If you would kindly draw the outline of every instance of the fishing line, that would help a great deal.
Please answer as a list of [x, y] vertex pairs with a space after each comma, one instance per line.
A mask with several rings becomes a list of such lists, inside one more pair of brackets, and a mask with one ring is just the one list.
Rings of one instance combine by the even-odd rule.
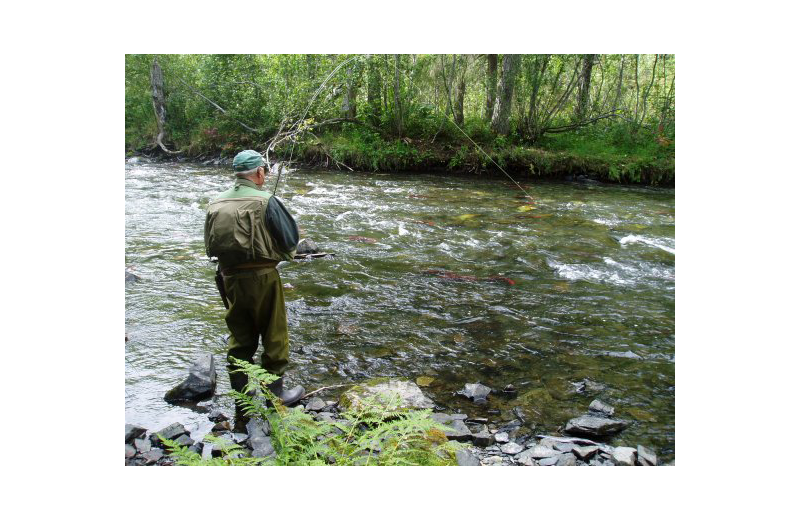
[[[478, 150], [522, 191], [529, 199], [533, 200], [533, 197], [478, 144], [448, 115], [444, 110], [441, 115], [461, 132]], [[327, 82], [341, 67], [350, 62], [365, 55], [355, 55], [341, 63], [331, 71], [316, 90], [305, 110], [302, 117], [295, 122], [290, 128], [290, 131], [297, 131], [307, 115], [309, 110]], [[407, 75], [408, 82], [425, 101], [434, 106], [436, 106], [413, 82]], [[283, 168], [279, 166], [278, 176], [273, 191], [273, 195], [276, 193], [280, 180]], [[296, 141], [293, 135], [288, 164], [290, 164], [293, 156], [293, 152]], [[399, 69], [396, 64], [393, 64], [396, 72], [403, 73]]]
[[[322, 82], [315, 92], [307, 106], [303, 114], [290, 128], [290, 133], [298, 130], [300, 125], [305, 119], [312, 105], [318, 96], [322, 91], [324, 86], [337, 71], [343, 66], [349, 62], [361, 57], [361, 55], [355, 55], [339, 64], [338, 66], [334, 68]], [[279, 167], [278, 175], [275, 186], [273, 190], [273, 195], [275, 195], [279, 184], [283, 168]], [[288, 163], [290, 165], [296, 140], [292, 135], [292, 142]]]
[[[524, 193], [529, 199], [533, 200], [533, 197], [515, 180], [487, 153], [448, 115], [446, 111], [442, 111], [442, 115], [446, 120], [450, 122], [478, 149]], [[422, 97], [432, 105], [436, 107], [436, 103], [431, 103], [429, 98], [425, 96], [419, 88], [407, 77], [410, 83]], [[395, 64], [395, 70], [402, 73]]]

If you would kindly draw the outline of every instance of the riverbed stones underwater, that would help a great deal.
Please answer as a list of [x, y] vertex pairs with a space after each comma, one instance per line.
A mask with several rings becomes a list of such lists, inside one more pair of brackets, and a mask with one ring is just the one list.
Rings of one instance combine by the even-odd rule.
[[[516, 419], [502, 425], [482, 417], [470, 418], [467, 414], [434, 412], [430, 415], [433, 420], [449, 428], [445, 433], [447, 439], [461, 442], [463, 447], [456, 455], [456, 464], [462, 466], [653, 466], [658, 464], [656, 453], [650, 448], [640, 445], [636, 447], [614, 446], [597, 440], [600, 434], [606, 439], [618, 430], [614, 428], [587, 429], [586, 425], [610, 420], [605, 414], [613, 414], [613, 408], [601, 402], [592, 401], [589, 414], [570, 420], [569, 424], [579, 424], [585, 426], [578, 429], [581, 436], [569, 437], [519, 434], [534, 429], [522, 429], [522, 421]], [[173, 440], [206, 458], [224, 456], [218, 444], [206, 442], [195, 442], [183, 424], [174, 423], [148, 436], [145, 428], [129, 424], [125, 425], [125, 464], [133, 466], [174, 465], [175, 461], [160, 441], [159, 436]], [[401, 406], [405, 409], [435, 408], [435, 404], [412, 382], [383, 379], [355, 386], [344, 393], [339, 401], [325, 401], [318, 397], [312, 397], [301, 400], [297, 407], [316, 421], [345, 422], [340, 413], [346, 409], [341, 401], [347, 401], [350, 407], [374, 394], [376, 388], [404, 389], [405, 400]], [[271, 458], [275, 456], [269, 423], [253, 418], [246, 425], [246, 433], [234, 433], [229, 430], [228, 417], [218, 409], [213, 409], [208, 416], [215, 424], [211, 434], [241, 447], [245, 456]]]

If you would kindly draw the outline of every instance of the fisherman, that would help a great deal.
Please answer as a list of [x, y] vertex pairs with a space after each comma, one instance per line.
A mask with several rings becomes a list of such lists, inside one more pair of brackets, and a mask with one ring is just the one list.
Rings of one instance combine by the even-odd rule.
[[[285, 391], [283, 375], [289, 363], [289, 337], [282, 282], [276, 267], [280, 260], [292, 260], [299, 233], [296, 224], [278, 199], [263, 190], [267, 174], [264, 158], [257, 151], [245, 150], [234, 156], [233, 165], [236, 179], [233, 187], [217, 196], [209, 205], [205, 225], [205, 242], [207, 254], [218, 258], [217, 284], [227, 310], [225, 318], [230, 334], [227, 359], [231, 388], [241, 392], [247, 383], [247, 376], [239, 372], [233, 363], [236, 358], [252, 363], [260, 337], [264, 346], [260, 366], [279, 378], [268, 387], [287, 406], [294, 404], [304, 396], [304, 389], [300, 385]], [[275, 211], [279, 213], [278, 220], [287, 225], [276, 228], [274, 224]], [[291, 239], [287, 241], [283, 231], [289, 234]]]

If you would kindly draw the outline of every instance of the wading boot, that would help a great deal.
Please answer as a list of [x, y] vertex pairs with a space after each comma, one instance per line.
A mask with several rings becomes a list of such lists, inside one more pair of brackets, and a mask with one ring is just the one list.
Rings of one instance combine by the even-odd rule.
[[[233, 427], [233, 432], [242, 433], [246, 432], [246, 424], [250, 419], [241, 407], [237, 400], [235, 403], [235, 413]], [[231, 386], [232, 389], [241, 392], [243, 392], [248, 380], [247, 376], [244, 373], [233, 372], [229, 374]], [[256, 393], [252, 391], [246, 393], [251, 397], [255, 397]]]
[[281, 399], [283, 405], [288, 407], [296, 403], [304, 397], [305, 393], [304, 388], [298, 385], [290, 390], [283, 391], [283, 377], [280, 378], [268, 385], [269, 390], [275, 395]]

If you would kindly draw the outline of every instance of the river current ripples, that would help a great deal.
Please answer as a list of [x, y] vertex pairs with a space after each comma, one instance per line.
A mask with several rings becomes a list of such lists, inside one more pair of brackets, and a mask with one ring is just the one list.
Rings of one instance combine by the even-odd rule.
[[[324, 386], [356, 382], [369, 377], [434, 378], [423, 390], [442, 408], [506, 421], [521, 416], [540, 433], [550, 433], [587, 409], [595, 394], [579, 391], [587, 379], [602, 386], [597, 396], [617, 408], [616, 415], [632, 423], [614, 442], [625, 445], [645, 444], [656, 448], [665, 462], [674, 459], [674, 362], [675, 228], [674, 189], [531, 181], [523, 185], [535, 201], [525, 201], [520, 190], [504, 180], [440, 176], [297, 171], [284, 177], [279, 194], [307, 236], [335, 257], [280, 264], [284, 284], [291, 335], [292, 363], [286, 377], [310, 390]], [[213, 282], [213, 268], [204, 255], [203, 226], [207, 202], [233, 182], [229, 171], [207, 166], [140, 162], [126, 165], [126, 267], [142, 280], [126, 284], [126, 421], [154, 429], [178, 421], [190, 427], [199, 440], [211, 427], [203, 408], [172, 406], [163, 401], [163, 394], [183, 378], [187, 366], [198, 353], [213, 352], [218, 370], [218, 395], [227, 393], [224, 310]], [[479, 381], [498, 391], [511, 383], [517, 390], [517, 396], [494, 395], [487, 406], [477, 406], [454, 394], [466, 384]]]

